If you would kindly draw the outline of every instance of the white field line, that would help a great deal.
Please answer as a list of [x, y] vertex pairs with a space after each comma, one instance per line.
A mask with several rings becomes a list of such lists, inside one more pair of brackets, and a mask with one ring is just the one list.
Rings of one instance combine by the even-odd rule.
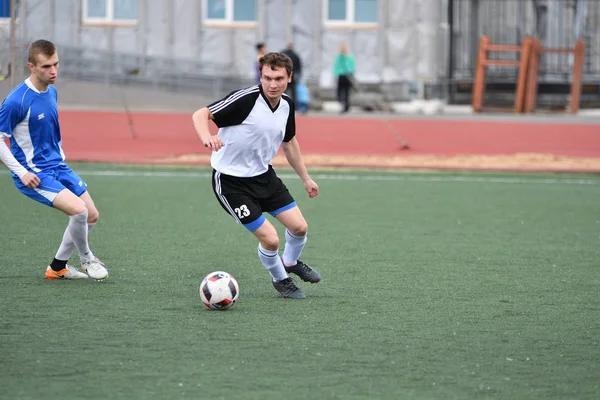
[[[313, 179], [318, 180], [349, 181], [378, 181], [401, 182], [454, 182], [477, 183], [512, 184], [539, 184], [562, 185], [600, 185], [600, 179], [547, 178], [525, 177], [527, 178], [495, 177], [487, 176], [483, 177], [469, 176], [451, 176], [418, 174], [406, 175], [394, 175], [390, 174], [380, 175], [334, 174], [326, 174], [319, 173], [310, 175]], [[211, 173], [207, 172], [165, 171], [140, 171], [102, 170], [93, 170], [77, 169], [76, 172], [81, 175], [94, 176], [121, 177], [177, 178], [211, 178]], [[278, 176], [285, 179], [298, 179], [297, 175], [289, 173], [279, 173]], [[5, 174], [10, 172], [6, 170], [0, 170], [0, 174]]]
[[[322, 180], [347, 181], [381, 181], [400, 182], [404, 181], [415, 182], [454, 182], [477, 183], [516, 184], [540, 184], [563, 185], [600, 185], [600, 179], [547, 178], [524, 177], [526, 178], [497, 177], [485, 176], [486, 177], [466, 176], [420, 175], [419, 174], [403, 175], [368, 175], [346, 174], [317, 174], [310, 175], [317, 181]], [[211, 173], [207, 172], [165, 171], [127, 171], [105, 170], [77, 170], [81, 175], [96, 176], [125, 177], [175, 178], [211, 178]], [[298, 179], [297, 175], [289, 173], [280, 173], [279, 176], [285, 179]]]

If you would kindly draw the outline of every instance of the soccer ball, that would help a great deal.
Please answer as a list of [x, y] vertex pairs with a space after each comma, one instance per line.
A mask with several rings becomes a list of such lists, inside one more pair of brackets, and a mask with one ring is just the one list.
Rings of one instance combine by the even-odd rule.
[[208, 308], [220, 310], [225, 310], [231, 308], [239, 297], [239, 287], [235, 278], [228, 273], [223, 271], [216, 271], [207, 275], [202, 281], [200, 285], [199, 291], [202, 301]]

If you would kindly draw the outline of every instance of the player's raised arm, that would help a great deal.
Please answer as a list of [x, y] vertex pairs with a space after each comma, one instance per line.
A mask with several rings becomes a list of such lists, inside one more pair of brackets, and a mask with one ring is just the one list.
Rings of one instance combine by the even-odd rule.
[[219, 137], [215, 135], [211, 135], [209, 128], [209, 120], [214, 118], [212, 114], [208, 108], [206, 107], [200, 109], [193, 113], [192, 117], [193, 125], [195, 130], [202, 142], [204, 146], [210, 148], [214, 151], [219, 151], [224, 145], [222, 141]]

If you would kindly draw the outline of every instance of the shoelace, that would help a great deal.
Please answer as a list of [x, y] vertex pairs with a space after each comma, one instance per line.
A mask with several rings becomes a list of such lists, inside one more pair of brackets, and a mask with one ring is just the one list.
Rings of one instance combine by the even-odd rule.
[[287, 278], [279, 282], [283, 284], [283, 285], [287, 292], [288, 291], [293, 291], [291, 292], [298, 290], [298, 288], [295, 284], [293, 280], [291, 278]]
[[302, 272], [309, 273], [311, 272], [311, 270], [306, 264], [299, 262], [297, 266], [297, 269]]
[[103, 267], [106, 265], [96, 257], [94, 257], [93, 262], [94, 262], [102, 266]]
[[86, 265], [86, 270], [89, 271], [97, 272], [99, 268], [103, 266], [101, 262], [96, 262], [98, 261], [94, 260], [92, 261]]

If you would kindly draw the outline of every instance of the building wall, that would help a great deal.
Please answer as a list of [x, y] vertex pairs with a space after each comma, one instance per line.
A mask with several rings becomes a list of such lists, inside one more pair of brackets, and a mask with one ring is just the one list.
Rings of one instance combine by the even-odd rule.
[[[450, 39], [455, 45], [453, 62], [467, 77], [474, 67], [478, 36], [490, 33], [494, 41], [517, 42], [524, 34], [541, 33], [549, 43], [560, 44], [563, 38], [571, 45], [574, 29], [573, 21], [564, 25], [560, 17], [575, 19], [573, 4], [586, 3], [588, 19], [585, 30], [590, 41], [589, 49], [596, 52], [587, 63], [600, 71], [600, 2], [593, 0], [507, 0], [501, 3], [494, 0], [454, 0], [454, 21], [448, 19], [448, 0], [379, 0], [379, 23], [373, 27], [330, 28], [323, 25], [323, 0], [257, 0], [258, 23], [254, 26], [238, 28], [203, 26], [202, 0], [138, 0], [138, 23], [133, 26], [103, 26], [83, 24], [81, 0], [21, 0], [18, 39], [20, 48], [24, 49], [30, 41], [45, 37], [64, 48], [77, 49], [68, 60], [82, 68], [107, 70], [107, 75], [138, 69], [143, 73], [157, 75], [157, 71], [188, 74], [201, 73], [207, 76], [225, 75], [253, 79], [256, 41], [265, 41], [270, 50], [279, 51], [290, 41], [294, 41], [304, 63], [304, 77], [325, 87], [334, 85], [331, 74], [332, 64], [340, 44], [345, 43], [356, 56], [358, 80], [368, 83], [407, 82], [413, 81], [438, 82], [447, 80]], [[0, 75], [8, 57], [6, 40], [0, 42]], [[6, 38], [8, 24], [0, 24], [0, 38]], [[540, 26], [545, 24], [544, 32], [540, 32]]]
[[[306, 78], [328, 83], [333, 60], [340, 44], [346, 43], [357, 58], [358, 77], [366, 81], [380, 81], [385, 69], [390, 78], [411, 78], [418, 74], [427, 75], [433, 79], [434, 64], [433, 51], [421, 52], [423, 45], [431, 47], [432, 34], [440, 25], [436, 10], [441, 4], [439, 0], [380, 0], [380, 15], [386, 26], [386, 32], [379, 27], [360, 29], [338, 28], [331, 29], [323, 26], [323, 2], [319, 0], [259, 0], [259, 23], [253, 28], [219, 28], [203, 26], [201, 0], [138, 0], [138, 24], [132, 27], [110, 26], [92, 26], [81, 23], [81, 0], [22, 0], [21, 21], [18, 31], [18, 38], [22, 48], [33, 39], [45, 38], [63, 46], [85, 48], [90, 53], [96, 50], [193, 61], [202, 64], [204, 70], [218, 74], [224, 71], [251, 78], [253, 71], [252, 63], [255, 58], [254, 44], [263, 40], [271, 51], [282, 50], [290, 40], [294, 42], [305, 64]], [[426, 38], [420, 42], [421, 50], [417, 49], [415, 40]], [[431, 14], [425, 10], [434, 10]]]

